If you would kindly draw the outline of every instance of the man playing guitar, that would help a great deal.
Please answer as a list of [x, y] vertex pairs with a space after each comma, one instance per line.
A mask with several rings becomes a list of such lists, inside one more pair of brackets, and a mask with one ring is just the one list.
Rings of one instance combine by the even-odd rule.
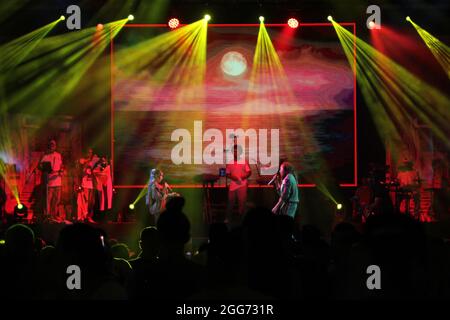
[[56, 151], [57, 146], [55, 140], [51, 139], [48, 144], [48, 149], [45, 154], [41, 159], [39, 163], [39, 168], [44, 174], [44, 180], [46, 187], [46, 216], [55, 221], [62, 221], [58, 213], [58, 209], [61, 198], [62, 176], [63, 168], [62, 157], [60, 153]]

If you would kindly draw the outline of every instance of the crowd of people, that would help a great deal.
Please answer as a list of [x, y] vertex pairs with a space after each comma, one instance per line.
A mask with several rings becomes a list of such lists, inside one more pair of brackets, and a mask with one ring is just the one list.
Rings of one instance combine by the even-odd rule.
[[[225, 223], [210, 224], [208, 240], [191, 255], [186, 255], [185, 246], [190, 239], [190, 221], [183, 212], [184, 197], [172, 197], [154, 227], [146, 227], [140, 233], [138, 256], [131, 256], [127, 245], [109, 237], [104, 231], [95, 225], [80, 223], [64, 226], [54, 246], [45, 243], [45, 239], [38, 238], [28, 226], [20, 224], [11, 225], [5, 232], [0, 249], [0, 290], [2, 299], [61, 299], [65, 300], [88, 299], [145, 299], [149, 301], [161, 299], [239, 300], [244, 299], [377, 299], [437, 298], [450, 297], [450, 245], [445, 239], [428, 237], [422, 224], [406, 215], [384, 214], [369, 217], [361, 233], [351, 223], [336, 224], [329, 242], [323, 239], [318, 228], [312, 225], [295, 226], [292, 218], [287, 215], [274, 215], [269, 208], [258, 207], [250, 209], [246, 214], [241, 225], [230, 230]], [[381, 290], [370, 290], [366, 283], [369, 276], [366, 269], [371, 265], [378, 265], [381, 271]], [[81, 289], [69, 289], [67, 267], [77, 265], [81, 271]]]

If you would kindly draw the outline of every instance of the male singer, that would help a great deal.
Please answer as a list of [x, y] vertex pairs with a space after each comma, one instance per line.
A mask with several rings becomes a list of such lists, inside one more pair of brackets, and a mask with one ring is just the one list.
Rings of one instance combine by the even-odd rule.
[[280, 171], [281, 183], [277, 180], [275, 186], [279, 195], [279, 199], [277, 203], [271, 211], [275, 214], [286, 215], [295, 218], [299, 201], [298, 180], [293, 166], [288, 162], [286, 161], [281, 164]]

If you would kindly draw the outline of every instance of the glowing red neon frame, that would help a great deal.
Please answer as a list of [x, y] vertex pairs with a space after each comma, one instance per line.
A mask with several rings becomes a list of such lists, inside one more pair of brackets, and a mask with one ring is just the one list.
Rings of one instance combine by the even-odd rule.
[[[353, 72], [353, 89], [354, 139], [354, 179], [353, 183], [340, 183], [341, 187], [357, 187], [358, 160], [357, 155], [357, 106], [356, 85], [356, 23], [352, 22], [346, 22], [338, 24], [342, 26], [351, 26], [353, 30], [354, 41], [353, 46], [354, 55]], [[114, 41], [111, 37], [110, 44], [110, 75], [111, 97], [110, 103], [111, 139], [110, 151], [112, 161], [111, 162], [111, 166], [112, 174], [114, 174], [114, 85], [113, 71], [114, 67]], [[124, 28], [147, 28], [151, 27], [162, 28], [168, 28], [168, 24], [125, 24]], [[259, 23], [254, 24], [208, 24], [208, 27], [260, 27]], [[299, 23], [299, 27], [328, 27], [333, 26], [333, 23]], [[142, 189], [146, 187], [146, 185], [115, 185], [114, 188], [121, 189]], [[199, 184], [194, 184], [190, 185], [173, 185], [174, 188], [203, 188], [203, 185]], [[281, 24], [265, 24], [266, 27], [286, 27], [285, 23]], [[272, 187], [257, 184], [250, 184], [249, 188], [261, 188]], [[299, 184], [299, 187], [309, 188], [317, 186], [314, 184]], [[214, 186], [214, 188], [224, 188], [224, 186]], [[180, 24], [179, 27], [185, 26], [188, 24]]]

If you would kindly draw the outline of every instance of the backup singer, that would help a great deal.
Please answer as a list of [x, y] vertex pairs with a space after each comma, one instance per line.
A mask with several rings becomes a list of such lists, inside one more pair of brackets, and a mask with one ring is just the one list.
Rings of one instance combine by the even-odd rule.
[[111, 167], [106, 157], [103, 155], [94, 167], [93, 171], [95, 178], [95, 185], [97, 189], [99, 197], [100, 204], [99, 205], [99, 210], [102, 211], [109, 210], [112, 208], [112, 204], [113, 188], [111, 172]]
[[94, 184], [93, 169], [96, 164], [99, 160], [99, 158], [95, 153], [94, 155], [93, 149], [89, 148], [88, 152], [86, 157], [79, 160], [79, 162], [82, 167], [81, 189], [79, 193], [77, 198], [78, 216], [77, 220], [82, 221], [86, 220], [89, 222], [94, 223], [93, 219], [95, 200], [95, 193]]
[[281, 180], [281, 185], [279, 181], [276, 181], [275, 186], [277, 191], [279, 195], [279, 199], [277, 203], [272, 210], [273, 214], [287, 215], [294, 218], [296, 213], [299, 200], [298, 184], [298, 180], [295, 174], [294, 168], [289, 162], [285, 162], [281, 164], [280, 171]]

